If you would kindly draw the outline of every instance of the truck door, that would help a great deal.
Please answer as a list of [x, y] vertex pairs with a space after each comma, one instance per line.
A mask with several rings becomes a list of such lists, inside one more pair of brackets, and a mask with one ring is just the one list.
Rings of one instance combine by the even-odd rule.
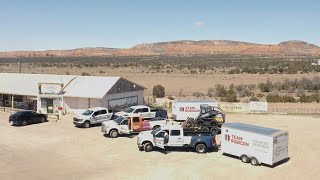
[[181, 130], [171, 130], [170, 132], [170, 136], [169, 145], [172, 146], [182, 146], [182, 135]]
[[132, 119], [131, 128], [130, 126], [131, 131], [136, 132], [141, 132], [143, 128], [142, 121], [143, 120], [139, 117], [133, 117]]
[[154, 136], [155, 147], [156, 146], [160, 148], [164, 149], [164, 145], [165, 135], [167, 132], [163, 131], [160, 131], [159, 133]]
[[91, 124], [94, 124], [99, 123], [99, 117], [100, 111], [95, 111], [92, 116], [91, 119]]
[[96, 116], [97, 122], [98, 123], [102, 123], [102, 122], [107, 120], [107, 111], [105, 108], [104, 110], [100, 110], [99, 113], [100, 114]]
[[143, 119], [151, 118], [151, 114], [149, 108], [143, 108], [139, 110], [139, 114], [141, 115]]
[[126, 118], [128, 119], [125, 119], [121, 122], [119, 126], [120, 126], [120, 134], [130, 134], [129, 126], [128, 122], [129, 123], [130, 118]]

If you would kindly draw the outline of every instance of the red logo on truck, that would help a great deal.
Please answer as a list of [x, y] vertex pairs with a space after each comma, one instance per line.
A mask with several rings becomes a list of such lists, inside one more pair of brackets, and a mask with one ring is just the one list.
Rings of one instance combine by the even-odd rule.
[[180, 107], [180, 111], [183, 112], [184, 112], [184, 107]]
[[225, 140], [232, 143], [237, 144], [244, 146], [249, 146], [249, 143], [243, 140], [243, 137], [235, 135], [231, 135], [227, 134], [225, 136]]

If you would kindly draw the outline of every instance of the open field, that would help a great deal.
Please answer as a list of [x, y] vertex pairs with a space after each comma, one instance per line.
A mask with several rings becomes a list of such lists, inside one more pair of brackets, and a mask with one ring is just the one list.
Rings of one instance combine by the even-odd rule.
[[[206, 94], [209, 88], [214, 88], [216, 84], [230, 85], [231, 84], [256, 84], [267, 81], [268, 79], [273, 82], [282, 81], [286, 79], [292, 79], [305, 77], [310, 78], [320, 76], [320, 73], [289, 74], [228, 74], [224, 73], [202, 74], [191, 74], [173, 73], [169, 74], [165, 73], [150, 73], [140, 72], [144, 70], [140, 68], [120, 68], [96, 67], [98, 68], [90, 67], [79, 68], [77, 67], [63, 67], [59, 68], [55, 67], [29, 67], [27, 66], [22, 68], [22, 73], [31, 73], [54, 74], [73, 74], [82, 75], [84, 72], [90, 75], [105, 76], [120, 76], [144, 86], [148, 89], [145, 91], [146, 95], [152, 95], [152, 88], [156, 85], [160, 84], [164, 87], [167, 95], [175, 96], [179, 94], [182, 88], [182, 95], [187, 96], [195, 92], [202, 92]], [[15, 73], [19, 72], [18, 65], [9, 64], [11, 66], [2, 66], [0, 72], [6, 72]]]
[[62, 121], [31, 125], [24, 127], [11, 127], [8, 122], [9, 113], [0, 113], [0, 179], [125, 179], [240, 179], [319, 179], [320, 165], [318, 158], [320, 151], [320, 136], [318, 131], [320, 124], [319, 117], [279, 115], [227, 114], [227, 122], [243, 122], [289, 130], [289, 161], [274, 168], [262, 166], [256, 167], [241, 163], [240, 160], [225, 156], [218, 152], [212, 152], [205, 154], [198, 154], [193, 152], [173, 151], [166, 153], [155, 151], [149, 153], [141, 152], [137, 149], [136, 138], [122, 137], [115, 139], [110, 139], [103, 136], [99, 126], [88, 129], [74, 128], [70, 116], [66, 116]]

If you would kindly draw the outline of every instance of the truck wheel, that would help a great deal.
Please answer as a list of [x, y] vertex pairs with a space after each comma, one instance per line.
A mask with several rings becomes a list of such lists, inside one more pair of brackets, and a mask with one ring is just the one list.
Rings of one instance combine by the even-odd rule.
[[119, 134], [117, 130], [113, 129], [115, 130], [111, 130], [109, 134], [110, 137], [113, 138], [117, 138]]
[[89, 121], [85, 121], [83, 125], [84, 128], [89, 128], [90, 126], [90, 122]]
[[199, 153], [206, 153], [207, 152], [207, 148], [205, 144], [198, 144], [196, 147], [196, 152]]
[[209, 128], [205, 127], [201, 129], [202, 131], [207, 132], [209, 131]]
[[255, 166], [259, 165], [259, 164], [258, 160], [254, 157], [252, 157], [251, 160], [251, 164]]
[[28, 124], [26, 120], [23, 120], [22, 123], [23, 126], [26, 126]]
[[240, 158], [243, 163], [248, 163], [249, 161], [249, 157], [246, 155], [241, 155]]
[[154, 130], [158, 128], [160, 128], [160, 126], [158, 125], [155, 126], [151, 129]]
[[144, 144], [144, 151], [147, 152], [151, 152], [153, 149], [153, 145], [149, 142], [148, 142]]

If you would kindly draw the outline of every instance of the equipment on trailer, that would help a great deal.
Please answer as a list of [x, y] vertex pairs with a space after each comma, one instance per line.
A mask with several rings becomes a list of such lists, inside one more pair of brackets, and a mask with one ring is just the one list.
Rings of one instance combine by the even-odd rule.
[[211, 132], [219, 130], [219, 129], [225, 121], [225, 114], [221, 108], [215, 107], [207, 105], [200, 105], [200, 112], [197, 118], [188, 118], [182, 125], [185, 131], [199, 131], [206, 132], [210, 131]]

